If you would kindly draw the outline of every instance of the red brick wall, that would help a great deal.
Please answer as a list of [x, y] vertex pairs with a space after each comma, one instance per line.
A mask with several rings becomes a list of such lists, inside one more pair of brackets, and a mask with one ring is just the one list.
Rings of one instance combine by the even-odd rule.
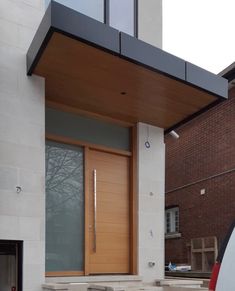
[[[177, 140], [168, 135], [165, 139], [166, 145], [166, 207], [173, 205], [178, 205], [180, 210], [180, 228], [181, 238], [169, 239], [166, 240], [166, 262], [187, 263], [188, 259], [187, 245], [191, 238], [211, 236], [217, 236], [219, 243], [223, 240], [229, 226], [235, 218], [235, 171], [215, 177], [210, 177], [235, 168], [235, 88], [229, 92], [230, 98], [224, 102], [178, 129], [177, 132], [181, 137]], [[205, 189], [205, 195], [200, 195], [200, 189]], [[194, 182], [196, 183], [190, 186], [186, 185]], [[186, 186], [180, 190], [176, 188]], [[205, 181], [197, 182], [202, 179]]]

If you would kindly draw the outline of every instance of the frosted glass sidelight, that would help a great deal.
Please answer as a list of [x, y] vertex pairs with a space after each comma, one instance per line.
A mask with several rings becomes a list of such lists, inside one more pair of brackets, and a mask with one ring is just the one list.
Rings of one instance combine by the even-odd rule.
[[134, 35], [134, 0], [110, 0], [110, 7], [109, 16], [110, 14], [109, 20], [110, 26], [111, 26], [121, 31], [131, 35]]
[[46, 272], [57, 271], [82, 271], [84, 263], [83, 261], [84, 253], [84, 175], [83, 148], [66, 145], [47, 141], [46, 144]]

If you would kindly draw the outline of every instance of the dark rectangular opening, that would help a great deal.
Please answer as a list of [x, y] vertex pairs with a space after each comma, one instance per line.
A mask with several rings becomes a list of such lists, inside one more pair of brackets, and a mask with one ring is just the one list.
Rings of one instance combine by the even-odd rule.
[[3, 291], [22, 291], [22, 279], [23, 271], [22, 273], [23, 255], [23, 243], [22, 241], [0, 240], [0, 290]]

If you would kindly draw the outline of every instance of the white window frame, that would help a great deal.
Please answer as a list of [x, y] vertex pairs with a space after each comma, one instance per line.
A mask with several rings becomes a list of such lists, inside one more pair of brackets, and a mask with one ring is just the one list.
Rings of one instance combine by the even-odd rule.
[[[173, 207], [165, 210], [165, 233], [166, 235], [177, 234], [179, 233], [179, 207]], [[169, 217], [169, 222], [167, 221], [168, 219]]]

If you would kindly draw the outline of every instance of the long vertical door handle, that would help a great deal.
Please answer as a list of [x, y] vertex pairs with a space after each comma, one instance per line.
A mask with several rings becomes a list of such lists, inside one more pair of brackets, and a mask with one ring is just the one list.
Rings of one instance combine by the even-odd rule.
[[97, 178], [96, 169], [93, 170], [94, 186], [94, 247], [93, 249], [95, 253], [96, 251], [96, 224], [97, 216], [96, 218], [97, 214]]

